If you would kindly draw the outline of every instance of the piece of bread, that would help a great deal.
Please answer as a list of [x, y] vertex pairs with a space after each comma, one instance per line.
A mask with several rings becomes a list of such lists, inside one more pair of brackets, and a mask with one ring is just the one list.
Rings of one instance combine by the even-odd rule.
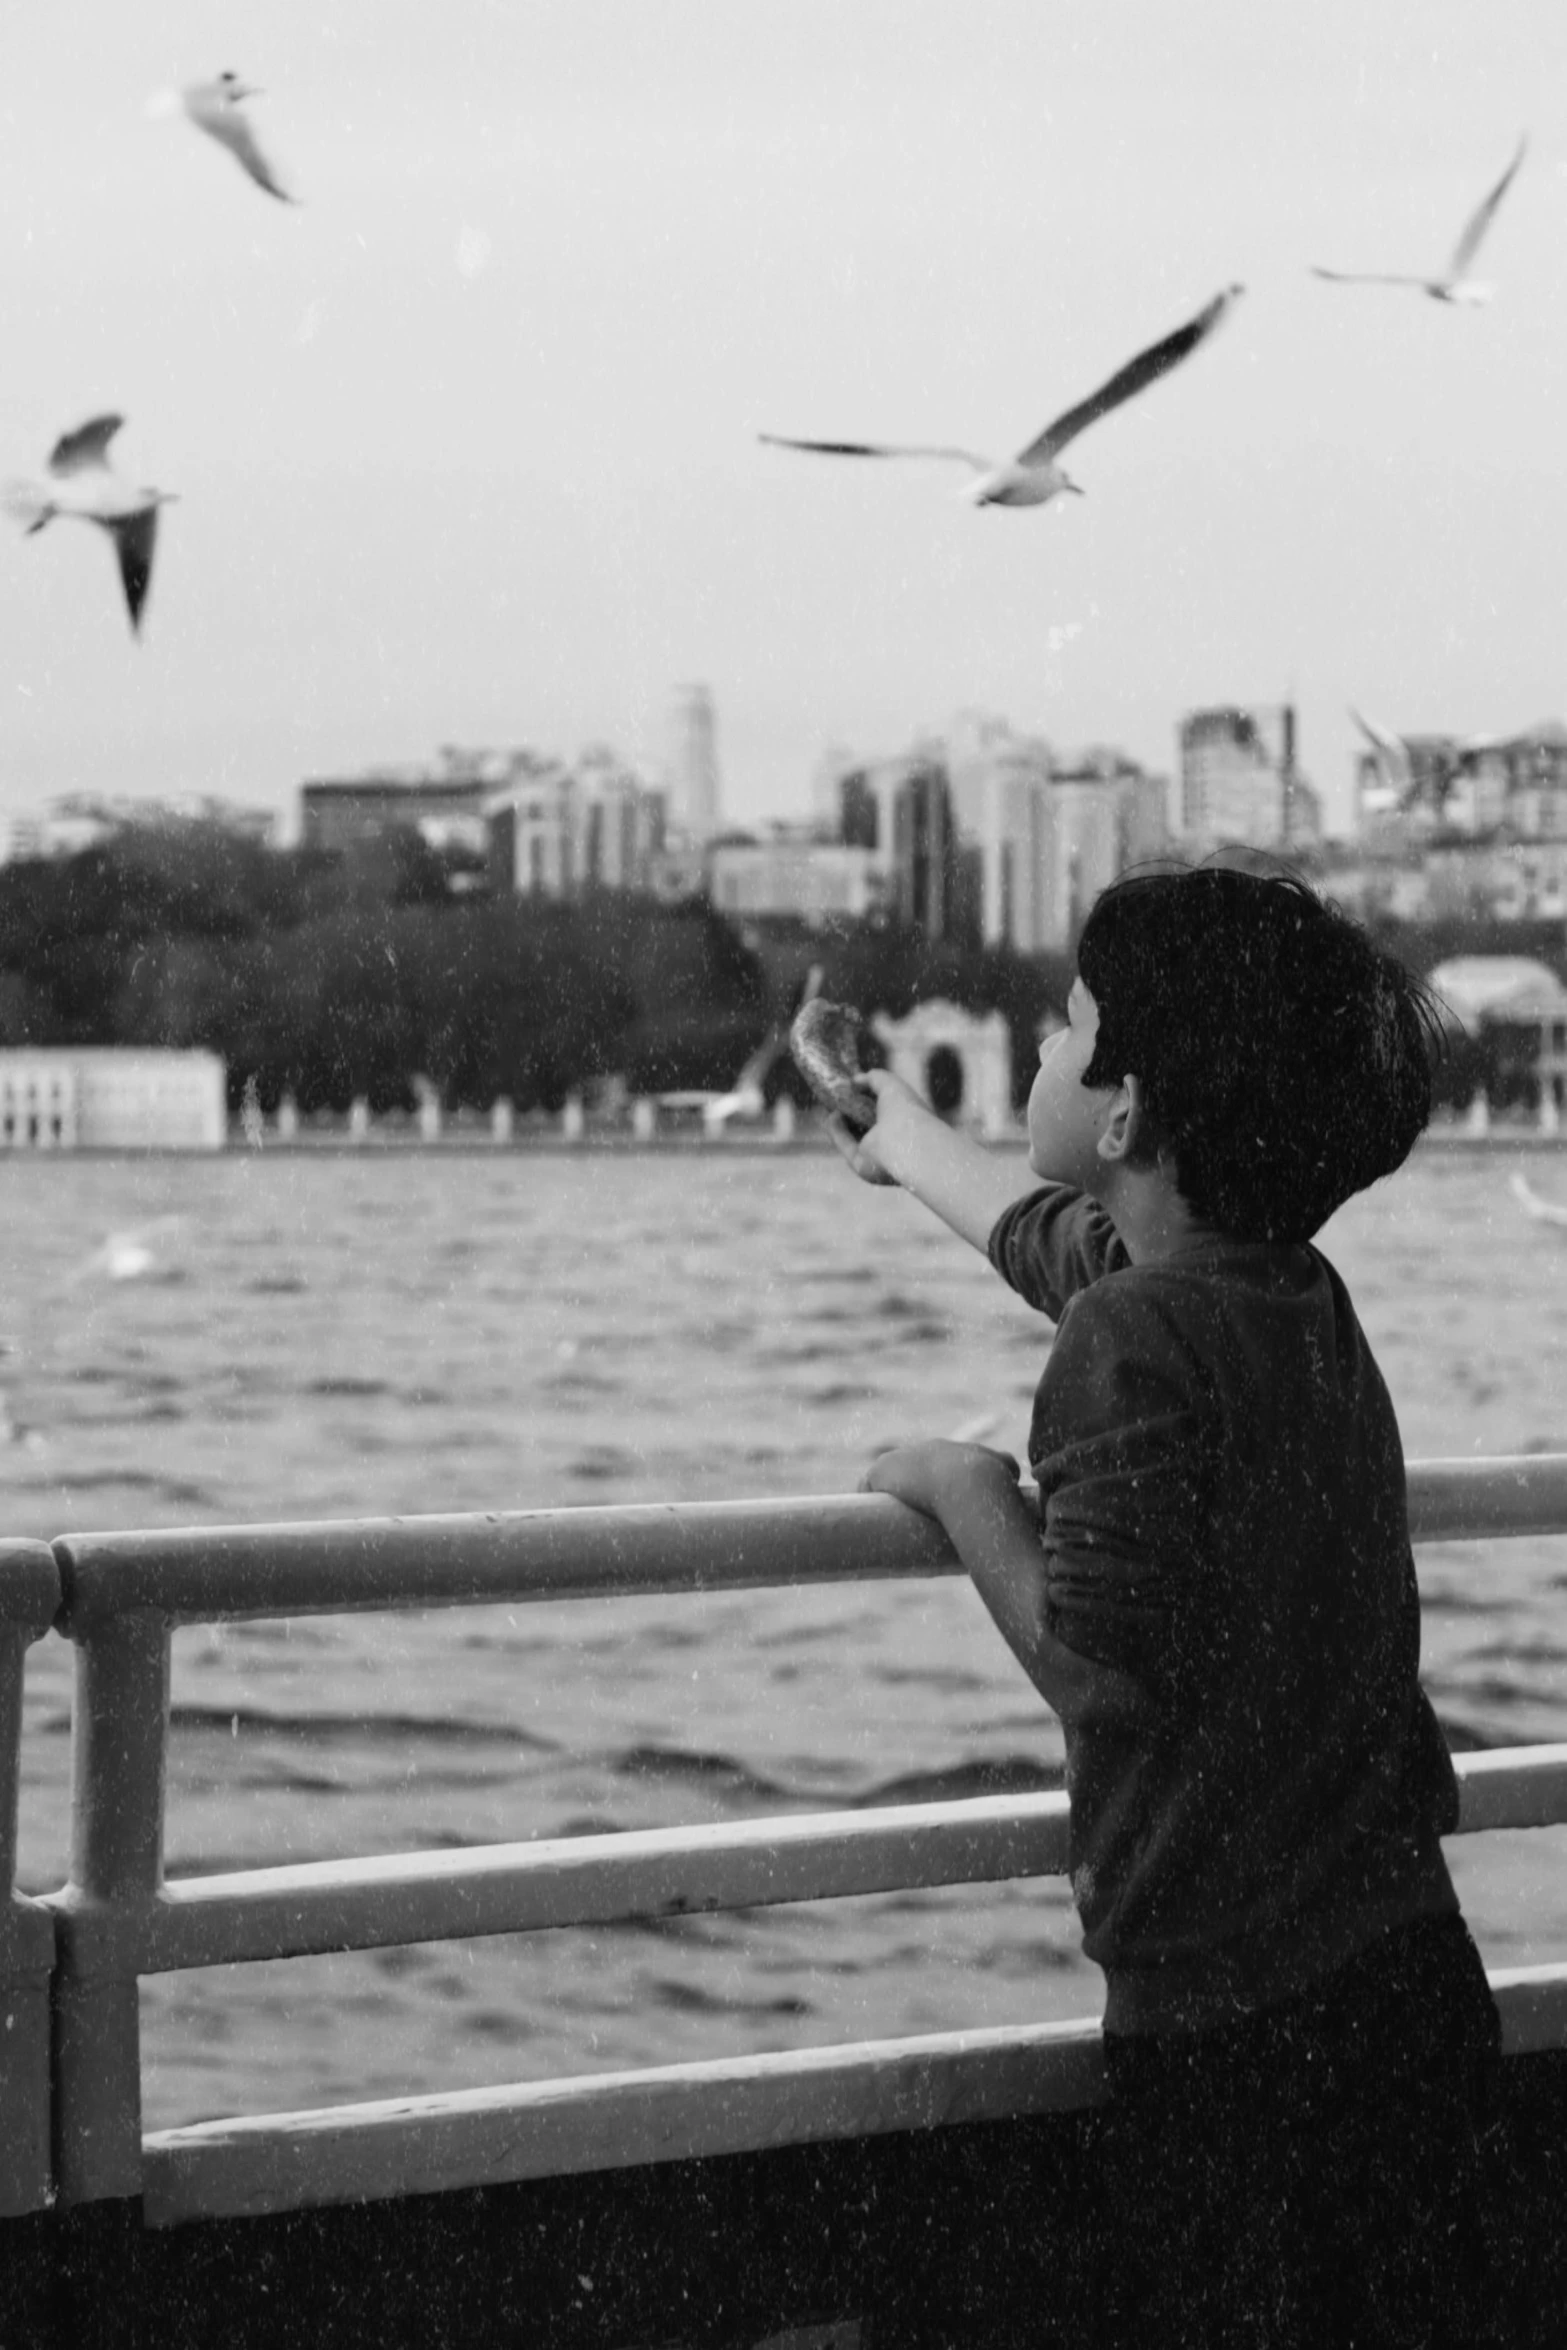
[[815, 997], [802, 1006], [791, 1027], [789, 1041], [792, 1057], [824, 1108], [843, 1118], [857, 1136], [869, 1131], [876, 1119], [875, 1097], [859, 1082], [868, 1067], [874, 1065], [865, 1050], [866, 1030], [860, 1014], [853, 1008]]

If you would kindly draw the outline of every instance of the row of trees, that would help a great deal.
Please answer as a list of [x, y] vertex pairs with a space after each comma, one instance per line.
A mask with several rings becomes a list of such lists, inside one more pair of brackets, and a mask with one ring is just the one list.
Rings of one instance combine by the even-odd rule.
[[638, 1089], [727, 1082], [770, 1024], [765, 974], [727, 926], [700, 903], [674, 908], [607, 895], [576, 907], [506, 898], [451, 898], [438, 871], [434, 890], [416, 839], [378, 876], [314, 851], [277, 852], [194, 826], [177, 834], [129, 832], [71, 859], [0, 869], [0, 1043], [202, 1046], [224, 1056], [235, 1101], [251, 1076], [267, 1108], [289, 1091], [303, 1109], [342, 1108], [361, 1094], [378, 1110], [412, 1105], [414, 1076], [428, 1076], [450, 1106], [484, 1106], [504, 1094], [521, 1107], [557, 1107], [570, 1088], [617, 1069]]
[[[224, 1057], [234, 1105], [252, 1077], [268, 1110], [288, 1091], [306, 1112], [366, 1097], [375, 1111], [411, 1106], [416, 1075], [435, 1083], [448, 1107], [484, 1107], [503, 1094], [521, 1108], [557, 1109], [568, 1091], [617, 1072], [633, 1092], [730, 1085], [743, 1063], [791, 1014], [808, 959], [821, 961], [828, 993], [898, 1015], [932, 994], [1009, 1014], [1025, 1074], [1046, 1007], [1063, 1002], [1070, 974], [1018, 956], [933, 951], [915, 929], [856, 930], [790, 945], [765, 961], [701, 900], [671, 906], [617, 892], [572, 903], [450, 893], [446, 871], [413, 834], [393, 839], [377, 862], [307, 850], [277, 852], [207, 825], [129, 830], [73, 858], [0, 867], [0, 1045], [107, 1044], [205, 1047]], [[803, 1089], [785, 1058], [768, 1073], [767, 1093]]]
[[[731, 1084], [745, 1057], [789, 1018], [808, 963], [819, 962], [828, 995], [900, 1016], [919, 1001], [942, 995], [975, 1012], [1002, 1010], [1012, 1030], [1018, 1099], [1027, 1094], [1041, 1022], [1065, 1003], [1072, 959], [932, 946], [917, 928], [861, 925], [821, 935], [772, 936], [756, 952], [700, 900], [672, 907], [615, 892], [571, 904], [482, 895], [452, 897], [445, 868], [414, 833], [392, 838], [376, 861], [302, 849], [280, 853], [207, 824], [127, 830], [75, 858], [0, 867], [0, 1043], [204, 1046], [224, 1057], [235, 1102], [252, 1076], [267, 1108], [289, 1091], [307, 1112], [366, 1096], [376, 1110], [411, 1106], [415, 1076], [431, 1079], [452, 1109], [510, 1097], [519, 1108], [558, 1108], [568, 1091], [617, 1071], [634, 1092]], [[1522, 952], [1562, 967], [1559, 924], [1417, 931], [1382, 925], [1382, 939], [1420, 972], [1455, 952]], [[1459, 1107], [1483, 1083], [1497, 1104], [1528, 1098], [1533, 1076], [1515, 1041], [1495, 1033], [1458, 1044], [1438, 1077], [1438, 1100]], [[767, 1091], [799, 1090], [786, 1060], [771, 1070]]]

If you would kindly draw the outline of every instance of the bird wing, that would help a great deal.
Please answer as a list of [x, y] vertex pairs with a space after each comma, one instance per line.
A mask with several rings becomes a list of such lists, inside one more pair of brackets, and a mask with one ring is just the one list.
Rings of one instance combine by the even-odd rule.
[[1384, 273], [1342, 272], [1312, 264], [1313, 274], [1329, 282], [1364, 284], [1391, 284], [1426, 288], [1430, 282], [1427, 278], [1405, 273]]
[[107, 451], [110, 442], [123, 425], [124, 418], [117, 414], [105, 414], [93, 418], [59, 438], [47, 461], [49, 472], [64, 478], [88, 467], [108, 468]]
[[940, 446], [889, 444], [803, 439], [760, 433], [757, 438], [767, 444], [824, 454], [876, 458], [917, 457], [957, 460], [981, 472], [990, 470], [993, 460], [962, 449]]
[[230, 150], [250, 177], [267, 192], [287, 204], [296, 201], [280, 182], [245, 119], [231, 108], [227, 122], [214, 133]]
[[1350, 714], [1375, 753], [1378, 766], [1391, 785], [1401, 793], [1407, 790], [1411, 777], [1409, 754], [1403, 739], [1350, 706]]
[[158, 524], [158, 509], [155, 505], [108, 525], [115, 543], [123, 586], [133, 630], [139, 630], [140, 617], [148, 590]]
[[1454, 250], [1448, 273], [1451, 279], [1461, 278], [1467, 270], [1506, 192], [1524, 160], [1528, 142], [1526, 135], [1521, 138], [1512, 160], [1498, 181], [1481, 203], [1465, 227]]
[[1132, 359], [1088, 398], [1053, 421], [1018, 457], [1019, 465], [1047, 464], [1090, 424], [1186, 359], [1214, 330], [1243, 289], [1232, 285], [1212, 300], [1196, 317]]

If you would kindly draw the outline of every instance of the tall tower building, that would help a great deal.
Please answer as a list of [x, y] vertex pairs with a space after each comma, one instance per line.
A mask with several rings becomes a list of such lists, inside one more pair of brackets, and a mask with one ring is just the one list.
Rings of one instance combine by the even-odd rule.
[[674, 698], [669, 784], [671, 821], [694, 840], [706, 840], [720, 829], [720, 802], [714, 707], [711, 692], [705, 685], [695, 683], [677, 687]]

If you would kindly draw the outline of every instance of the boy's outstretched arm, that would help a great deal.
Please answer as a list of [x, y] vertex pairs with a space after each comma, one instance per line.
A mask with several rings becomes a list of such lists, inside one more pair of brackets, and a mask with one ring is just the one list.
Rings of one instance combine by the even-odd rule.
[[986, 1252], [991, 1232], [1004, 1209], [1038, 1188], [1039, 1178], [1010, 1154], [993, 1154], [970, 1136], [944, 1123], [911, 1089], [885, 1070], [874, 1070], [856, 1081], [877, 1096], [876, 1124], [858, 1138], [841, 1118], [831, 1118], [827, 1128], [842, 1156], [864, 1181], [905, 1187], [981, 1253]]
[[1045, 1562], [1038, 1517], [1019, 1487], [1017, 1461], [987, 1447], [944, 1440], [932, 1440], [881, 1455], [860, 1480], [860, 1490], [888, 1493], [939, 1521], [997, 1626], [1029, 1676], [1044, 1693], [1045, 1603]]

